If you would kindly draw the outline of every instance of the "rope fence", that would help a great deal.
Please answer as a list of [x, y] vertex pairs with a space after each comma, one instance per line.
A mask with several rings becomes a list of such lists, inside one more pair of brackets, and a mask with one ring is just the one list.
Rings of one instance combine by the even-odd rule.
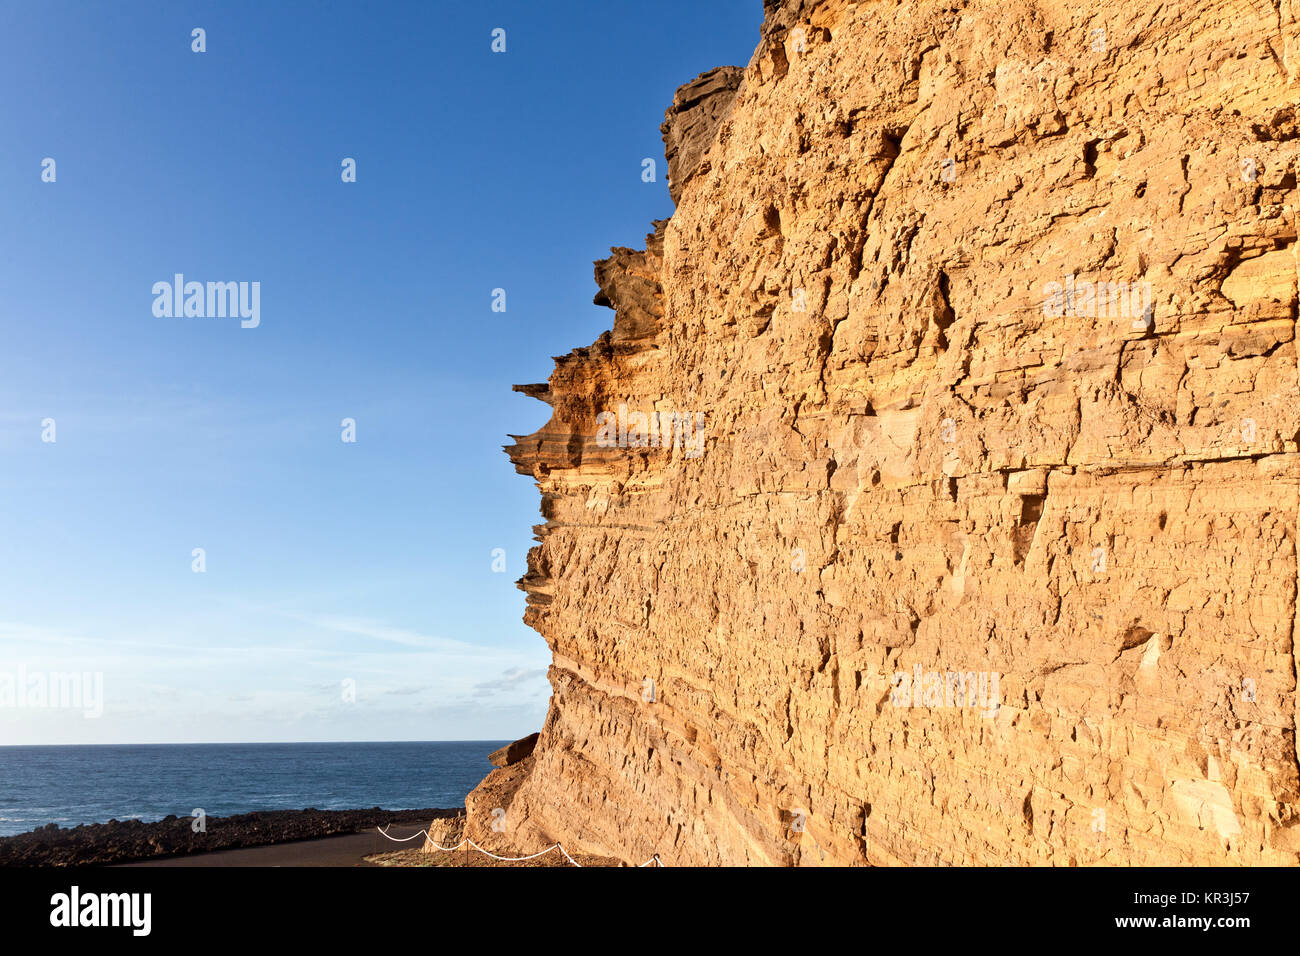
[[[563, 856], [574, 866], [582, 867], [558, 842], [537, 853], [520, 857], [508, 857], [496, 855], [483, 848], [467, 837], [453, 847], [445, 847], [433, 840], [427, 829], [423, 829], [412, 835], [404, 838], [393, 837], [386, 832], [387, 828], [376, 827], [377, 832], [392, 842], [405, 843], [422, 836], [426, 837], [428, 844], [440, 851], [447, 852], [454, 852], [468, 845], [479, 852], [498, 861], [509, 862], [520, 862], [535, 859], [558, 849]], [[665, 866], [656, 853], [636, 868], [641, 868], [653, 865], [659, 867]]]

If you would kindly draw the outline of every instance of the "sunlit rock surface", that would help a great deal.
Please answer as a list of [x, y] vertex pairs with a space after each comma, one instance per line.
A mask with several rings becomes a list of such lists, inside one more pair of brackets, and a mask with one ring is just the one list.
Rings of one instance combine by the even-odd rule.
[[549, 384], [521, 388], [554, 406], [552, 421], [508, 449], [518, 469], [538, 481], [544, 520], [524, 578], [528, 621], [553, 649], [551, 708], [533, 754], [492, 774], [468, 801], [470, 834], [530, 852], [560, 840], [568, 850], [674, 864], [1296, 864], [1300, 857], [1296, 689], [1298, 438], [1296, 181], [1299, 3], [1137, 1], [1100, 8], [1061, 3], [883, 3], [769, 1], [760, 42], [745, 70], [708, 73], [679, 92], [664, 126], [676, 210], [639, 251], [619, 249], [597, 266], [598, 300], [616, 310], [611, 334], [558, 360]]

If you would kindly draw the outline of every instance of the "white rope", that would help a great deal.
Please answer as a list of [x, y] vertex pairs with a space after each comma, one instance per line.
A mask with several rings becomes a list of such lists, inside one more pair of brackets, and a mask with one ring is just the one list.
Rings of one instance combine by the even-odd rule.
[[[393, 842], [408, 842], [422, 835], [427, 839], [426, 846], [431, 846], [443, 852], [453, 852], [462, 848], [467, 844], [485, 855], [497, 860], [507, 862], [521, 862], [537, 858], [558, 849], [573, 866], [582, 867], [558, 842], [539, 852], [528, 856], [516, 857], [498, 856], [483, 848], [467, 837], [453, 847], [445, 847], [433, 840], [427, 830], [422, 830], [406, 838], [396, 838], [389, 835], [384, 828], [376, 827], [378, 833]], [[666, 866], [656, 854], [636, 868], [641, 868], [652, 865], [659, 867]]]
[[486, 850], [475, 843], [471, 840], [469, 842], [471, 846], [488, 856], [501, 861], [516, 862], [530, 860], [541, 856], [558, 848], [564, 853], [562, 846], [558, 843], [551, 846], [538, 853], [527, 856], [515, 858], [498, 856]]
[[422, 835], [429, 837], [428, 831], [423, 829], [409, 837], [405, 838], [396, 838], [389, 836], [385, 828], [377, 828], [378, 832], [391, 841], [396, 842], [408, 842]]
[[571, 864], [575, 866], [581, 867], [581, 865], [568, 854], [561, 845], [557, 843], [556, 846], [560, 847], [561, 851]]
[[453, 847], [444, 847], [434, 841], [430, 838], [428, 842], [438, 849], [447, 852], [454, 852], [464, 846], [467, 841], [463, 839], [460, 843]]

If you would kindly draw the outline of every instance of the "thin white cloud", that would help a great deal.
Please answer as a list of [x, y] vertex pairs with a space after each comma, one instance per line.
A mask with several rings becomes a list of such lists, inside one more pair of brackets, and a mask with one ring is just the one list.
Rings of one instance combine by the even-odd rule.
[[527, 669], [515, 667], [507, 670], [498, 678], [476, 684], [473, 690], [474, 696], [487, 696], [494, 693], [511, 690], [529, 681], [544, 677], [547, 673], [546, 669]]
[[455, 651], [462, 653], [481, 653], [484, 649], [462, 641], [424, 634], [408, 629], [395, 627], [373, 620], [332, 615], [284, 613], [286, 617], [319, 628], [401, 645], [429, 650]]

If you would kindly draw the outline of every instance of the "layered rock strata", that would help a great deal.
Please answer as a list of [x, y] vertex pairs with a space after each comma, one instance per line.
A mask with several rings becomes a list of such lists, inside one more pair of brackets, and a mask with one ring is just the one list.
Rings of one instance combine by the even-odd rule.
[[616, 310], [612, 332], [558, 360], [549, 383], [520, 389], [552, 405], [552, 420], [508, 449], [517, 469], [538, 481], [544, 519], [528, 563], [526, 620], [551, 646], [553, 699], [533, 754], [492, 774], [468, 801], [471, 836], [503, 810], [497, 841], [528, 851], [560, 840], [570, 851], [677, 864], [1295, 864], [1300, 861], [1296, 630], [1300, 412], [1297, 367], [1297, 2], [1139, 1], [1101, 9], [1049, 2], [955, 3], [768, 0], [760, 43], [746, 69], [711, 72], [679, 91], [663, 127], [676, 209], [639, 250], [617, 249], [596, 267], [597, 301]]

